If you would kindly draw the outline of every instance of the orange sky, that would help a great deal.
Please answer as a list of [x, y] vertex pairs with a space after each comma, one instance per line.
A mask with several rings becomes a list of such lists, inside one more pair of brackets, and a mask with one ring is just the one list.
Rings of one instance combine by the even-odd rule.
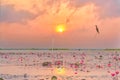
[[[120, 0], [107, 0], [106, 2], [103, 0], [98, 1], [94, 0], [42, 0], [1, 0], [0, 9], [0, 47], [3, 48], [51, 48], [52, 43], [52, 39], [54, 39], [54, 47], [67, 48], [120, 48]], [[58, 33], [55, 31], [55, 27], [60, 24], [66, 25], [66, 30], [62, 33]], [[95, 27], [96, 23], [97, 24], [101, 34], [97, 34]]]

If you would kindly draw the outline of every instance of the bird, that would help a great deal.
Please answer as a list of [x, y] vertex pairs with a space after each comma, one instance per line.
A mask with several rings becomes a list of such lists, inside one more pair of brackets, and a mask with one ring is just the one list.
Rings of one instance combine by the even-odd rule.
[[99, 30], [98, 26], [96, 25], [95, 25], [97, 33], [99, 34], [100, 33]]

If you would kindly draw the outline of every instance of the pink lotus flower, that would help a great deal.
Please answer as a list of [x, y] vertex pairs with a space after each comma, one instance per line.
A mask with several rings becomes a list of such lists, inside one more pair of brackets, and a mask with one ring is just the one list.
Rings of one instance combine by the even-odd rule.
[[77, 74], [77, 72], [74, 73]]
[[111, 64], [109, 62], [108, 67], [111, 67]]
[[116, 74], [119, 74], [119, 71], [116, 71]]
[[110, 73], [112, 74], [110, 75], [114, 77], [116, 75], [114, 73]]

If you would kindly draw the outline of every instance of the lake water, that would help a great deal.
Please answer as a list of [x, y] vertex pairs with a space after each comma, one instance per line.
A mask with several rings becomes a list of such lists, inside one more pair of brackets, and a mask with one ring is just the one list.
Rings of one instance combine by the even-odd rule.
[[53, 51], [47, 50], [0, 50], [0, 78], [2, 78], [5, 80], [51, 80], [52, 76], [56, 76], [57, 78], [57, 80], [120, 80], [120, 51], [116, 50], [79, 50], [81, 51], [75, 50], [58, 50], [51, 52]]

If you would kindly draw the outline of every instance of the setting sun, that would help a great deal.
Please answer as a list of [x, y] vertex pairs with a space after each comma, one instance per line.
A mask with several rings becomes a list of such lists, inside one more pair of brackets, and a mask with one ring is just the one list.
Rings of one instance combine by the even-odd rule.
[[56, 32], [60, 32], [61, 33], [65, 31], [65, 27], [67, 27], [63, 24], [60, 24], [56, 26]]

